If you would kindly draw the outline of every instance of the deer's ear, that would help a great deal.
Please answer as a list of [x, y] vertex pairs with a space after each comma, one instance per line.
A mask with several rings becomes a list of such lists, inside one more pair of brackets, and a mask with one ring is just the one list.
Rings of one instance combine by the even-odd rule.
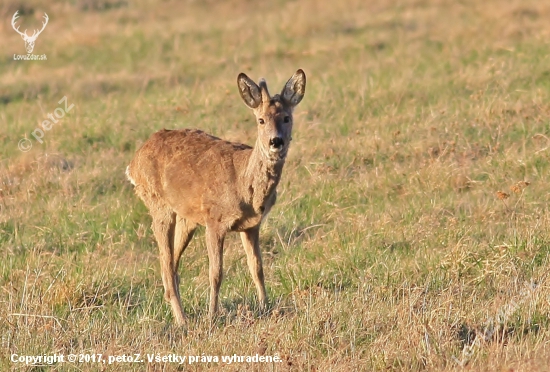
[[305, 74], [303, 70], [299, 69], [288, 81], [285, 85], [281, 93], [282, 98], [285, 102], [293, 107], [297, 105], [302, 99], [305, 93], [306, 82], [306, 78]]
[[252, 109], [256, 108], [261, 104], [262, 100], [261, 91], [258, 85], [245, 74], [241, 72], [238, 76], [237, 81], [239, 89], [240, 94], [243, 100], [248, 107]]

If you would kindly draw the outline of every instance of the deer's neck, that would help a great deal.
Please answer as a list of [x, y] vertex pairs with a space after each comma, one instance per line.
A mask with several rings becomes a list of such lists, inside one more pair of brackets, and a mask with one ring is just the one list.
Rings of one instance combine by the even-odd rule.
[[281, 177], [285, 160], [283, 159], [276, 161], [269, 159], [267, 149], [263, 149], [261, 144], [258, 140], [256, 144], [251, 152], [246, 166], [244, 178], [247, 190], [244, 190], [245, 194], [255, 210], [259, 210], [265, 203], [273, 195]]

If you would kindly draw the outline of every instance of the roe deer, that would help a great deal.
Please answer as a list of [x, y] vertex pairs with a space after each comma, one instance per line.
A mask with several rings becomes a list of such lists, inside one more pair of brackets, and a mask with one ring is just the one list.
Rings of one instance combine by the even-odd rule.
[[256, 287], [260, 308], [264, 309], [267, 301], [259, 240], [260, 224], [276, 201], [276, 188], [279, 182], [291, 139], [294, 107], [301, 101], [305, 93], [306, 79], [304, 72], [300, 69], [287, 81], [280, 94], [270, 96], [265, 80], [261, 79], [258, 85], [243, 73], [238, 75], [237, 81], [240, 94], [246, 105], [252, 109], [257, 121], [258, 138], [254, 147], [222, 140], [199, 130], [186, 129], [176, 130], [162, 130], [153, 134], [136, 153], [126, 171], [127, 177], [135, 187], [135, 191], [148, 208], [152, 218], [152, 228], [160, 250], [161, 274], [165, 292], [164, 297], [171, 305], [174, 318], [178, 324], [184, 324], [185, 318], [181, 304], [178, 269], [181, 255], [189, 243], [198, 225], [206, 226], [206, 242], [209, 260], [210, 302], [208, 315], [212, 320], [218, 312], [218, 295], [222, 280], [223, 246], [226, 233], [232, 231], [240, 233], [250, 271]]

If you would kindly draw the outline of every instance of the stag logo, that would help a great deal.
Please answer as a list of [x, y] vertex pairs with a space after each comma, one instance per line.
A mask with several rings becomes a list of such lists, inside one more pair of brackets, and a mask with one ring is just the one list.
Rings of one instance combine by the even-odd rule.
[[21, 33], [19, 30], [19, 26], [16, 27], [16, 21], [18, 17], [18, 11], [16, 11], [12, 19], [11, 23], [13, 28], [17, 33], [21, 35], [25, 43], [25, 47], [28, 54], [32, 53], [35, 45], [35, 42], [37, 38], [45, 28], [47, 24], [49, 19], [46, 13], [44, 15], [45, 22], [43, 22], [42, 30], [34, 30], [33, 35], [29, 36], [26, 31]]

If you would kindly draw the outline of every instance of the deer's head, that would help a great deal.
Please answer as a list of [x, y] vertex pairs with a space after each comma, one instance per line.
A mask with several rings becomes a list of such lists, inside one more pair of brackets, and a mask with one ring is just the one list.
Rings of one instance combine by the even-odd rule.
[[280, 94], [270, 96], [265, 80], [261, 79], [258, 85], [243, 73], [239, 74], [237, 81], [241, 96], [246, 105], [253, 110], [257, 120], [258, 126], [258, 139], [256, 145], [260, 147], [261, 152], [271, 161], [277, 161], [285, 159], [291, 139], [293, 120], [293, 109], [302, 99], [305, 93], [306, 77], [304, 71], [300, 69], [287, 81]]
[[37, 38], [47, 25], [49, 18], [45, 12], [44, 16], [45, 21], [43, 23], [41, 31], [35, 30], [31, 36], [27, 35], [26, 31], [21, 33], [19, 30], [19, 26], [16, 28], [15, 24], [18, 17], [18, 12], [17, 10], [12, 18], [11, 24], [13, 28], [17, 33], [21, 35], [21, 36], [25, 42], [25, 47], [28, 53], [32, 53]]

